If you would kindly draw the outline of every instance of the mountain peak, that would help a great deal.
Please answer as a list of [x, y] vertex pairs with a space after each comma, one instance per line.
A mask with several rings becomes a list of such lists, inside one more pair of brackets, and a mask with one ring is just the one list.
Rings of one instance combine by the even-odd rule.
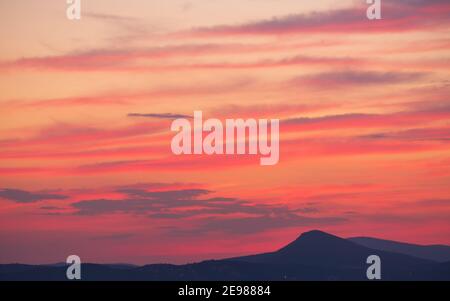
[[349, 247], [349, 245], [353, 245], [353, 243], [346, 241], [346, 240], [331, 234], [318, 230], [313, 230], [306, 232], [302, 233], [298, 238], [278, 251], [282, 253], [296, 253], [310, 249], [318, 249], [327, 250], [344, 247], [345, 248]]
[[319, 230], [310, 230], [312, 231], [305, 232], [300, 235], [297, 240], [299, 239], [310, 238], [332, 238], [330, 237], [336, 238], [336, 236], [330, 234]]
[[317, 243], [322, 242], [333, 241], [342, 240], [342, 238], [336, 236], [319, 230], [310, 230], [312, 231], [305, 232], [301, 234], [298, 238], [289, 244], [290, 245], [309, 243]]

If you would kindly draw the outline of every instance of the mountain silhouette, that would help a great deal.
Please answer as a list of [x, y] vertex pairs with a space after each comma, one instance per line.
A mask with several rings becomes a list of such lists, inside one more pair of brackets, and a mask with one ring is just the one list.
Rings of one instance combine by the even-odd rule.
[[[198, 263], [182, 265], [154, 264], [139, 267], [131, 265], [110, 265], [82, 264], [82, 280], [113, 280], [184, 281], [207, 280], [352, 280], [367, 280], [366, 271], [369, 266], [366, 262], [368, 256], [377, 254], [381, 259], [382, 280], [450, 280], [450, 262], [442, 263], [427, 259], [414, 257], [409, 255], [371, 248], [358, 244], [351, 240], [344, 239], [327, 233], [316, 230], [304, 233], [291, 243], [274, 252], [216, 260], [205, 261]], [[16, 265], [0, 265], [0, 280], [65, 280], [66, 267], [56, 266], [44, 266]]]
[[440, 245], [419, 245], [407, 243], [403, 243], [394, 241], [367, 237], [354, 237], [347, 240], [349, 240], [363, 246], [373, 249], [404, 254], [405, 254], [419, 258], [431, 260], [438, 262], [450, 262], [450, 246]]
[[360, 265], [371, 253], [369, 249], [362, 247], [351, 242], [333, 235], [320, 231], [314, 230], [301, 235], [293, 242], [275, 252], [234, 258], [230, 259], [249, 262], [282, 264], [298, 264], [333, 267], [340, 266], [351, 266]]

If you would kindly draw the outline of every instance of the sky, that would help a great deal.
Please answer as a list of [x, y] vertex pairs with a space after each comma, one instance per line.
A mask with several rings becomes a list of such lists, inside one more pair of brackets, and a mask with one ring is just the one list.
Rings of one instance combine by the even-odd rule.
[[[85, 262], [146, 264], [163, 262], [178, 263], [272, 251], [293, 240], [304, 231], [319, 229], [342, 237], [369, 236], [421, 244], [450, 244], [450, 2], [443, 0], [382, 0], [382, 20], [368, 21], [365, 1], [247, 0], [127, 0], [82, 0], [81, 21], [67, 20], [65, 0], [0, 0], [0, 263], [55, 263], [75, 253]], [[177, 156], [170, 151], [172, 115], [191, 115], [201, 109], [205, 118], [280, 119], [280, 161], [275, 166], [260, 166], [258, 156], [207, 155]]]

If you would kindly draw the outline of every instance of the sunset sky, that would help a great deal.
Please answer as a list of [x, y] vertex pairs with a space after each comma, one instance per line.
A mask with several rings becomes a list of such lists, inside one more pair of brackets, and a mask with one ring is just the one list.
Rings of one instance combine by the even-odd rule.
[[[58, 263], [75, 253], [85, 262], [111, 263], [120, 262], [141, 264], [160, 262], [180, 263], [276, 250], [305, 231], [317, 228], [343, 237], [369, 236], [423, 244], [450, 244], [450, 2], [446, 0], [383, 0], [382, 20], [368, 21], [366, 0], [169, 0], [82, 0], [81, 21], [66, 19], [66, 0], [0, 0], [0, 263]], [[176, 156], [170, 151], [172, 114], [192, 115], [195, 110], [203, 111], [204, 118], [258, 118], [280, 119], [280, 162], [273, 166], [259, 166], [259, 156], [195, 155]]]

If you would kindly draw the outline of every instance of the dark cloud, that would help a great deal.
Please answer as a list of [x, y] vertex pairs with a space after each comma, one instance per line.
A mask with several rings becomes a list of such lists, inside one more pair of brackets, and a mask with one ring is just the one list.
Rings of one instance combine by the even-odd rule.
[[351, 113], [347, 114], [335, 115], [330, 115], [319, 117], [302, 117], [286, 119], [281, 122], [288, 124], [299, 125], [303, 125], [318, 124], [328, 122], [344, 122], [362, 120], [370, 120], [381, 116], [383, 115], [370, 114]]
[[130, 166], [142, 164], [149, 164], [153, 161], [145, 160], [124, 160], [122, 161], [117, 161], [103, 162], [90, 164], [82, 165], [78, 166], [77, 168], [81, 170], [88, 170], [105, 169], [118, 167], [123, 166]]
[[297, 77], [292, 80], [290, 84], [299, 85], [309, 85], [307, 86], [315, 85], [320, 86], [320, 88], [343, 86], [362, 85], [380, 85], [404, 83], [421, 79], [425, 77], [426, 73], [408, 72], [386, 72], [364, 71], [336, 71], [332, 72], [328, 72], [311, 75]]
[[415, 6], [422, 6], [435, 5], [448, 4], [448, 0], [387, 0], [387, 2], [397, 4]]
[[211, 193], [211, 191], [203, 189], [187, 189], [179, 190], [157, 191], [148, 191], [140, 189], [135, 189], [129, 188], [127, 189], [118, 189], [117, 191], [128, 195], [132, 197], [140, 198], [161, 199], [168, 200], [191, 199], [204, 195]]
[[300, 208], [296, 210], [297, 212], [309, 214], [313, 213], [317, 213], [321, 211], [318, 208], [314, 207], [303, 207], [305, 208]]
[[[337, 115], [328, 115], [317, 117], [297, 117], [285, 119], [281, 121], [283, 124], [308, 128], [345, 127], [374, 127], [392, 125], [406, 125], [415, 126], [418, 122], [428, 123], [432, 120], [447, 120], [449, 111], [443, 110], [408, 110], [406, 111], [400, 111], [384, 114], [349, 113]], [[432, 137], [438, 139], [443, 138], [447, 138], [449, 130], [445, 127], [431, 129], [429, 128], [407, 130], [395, 133], [377, 133], [370, 135], [361, 136], [358, 138], [378, 139], [397, 136], [404, 139], [411, 138], [428, 138]]]
[[43, 192], [30, 192], [22, 190], [14, 189], [0, 189], [0, 198], [2, 198], [13, 201], [19, 203], [32, 203], [47, 200], [61, 200], [69, 198], [63, 195]]
[[375, 133], [373, 134], [361, 136], [360, 138], [364, 139], [379, 140], [387, 139], [392, 140], [398, 140], [421, 141], [439, 141], [443, 142], [450, 141], [450, 128], [422, 128], [420, 129], [412, 129], [403, 131]]
[[177, 119], [181, 118], [192, 119], [193, 117], [189, 115], [178, 114], [166, 113], [161, 113], [157, 114], [151, 113], [146, 114], [136, 113], [132, 113], [128, 114], [128, 117], [142, 117], [147, 118], [166, 119]]
[[91, 12], [84, 12], [83, 15], [83, 17], [85, 17], [99, 20], [116, 22], [127, 21], [131, 21], [133, 22], [139, 20], [136, 18], [112, 14], [99, 13]]
[[[117, 213], [125, 213], [143, 215], [147, 215], [151, 217], [169, 218], [186, 217], [190, 217], [205, 214], [216, 214], [223, 215], [235, 213], [260, 214], [275, 213], [282, 211], [289, 211], [286, 207], [262, 205], [255, 205], [238, 199], [228, 198], [214, 198], [194, 199], [188, 190], [186, 197], [182, 197], [183, 191], [172, 191], [163, 193], [159, 192], [151, 192], [147, 194], [143, 192], [139, 194], [135, 193], [131, 194], [125, 199], [118, 200], [104, 199], [89, 200], [77, 202], [71, 205], [78, 210], [76, 214], [85, 215], [93, 215]], [[150, 195], [155, 193], [155, 198]]]
[[352, 7], [343, 9], [310, 13], [306, 14], [301, 13], [288, 15], [260, 21], [236, 25], [225, 25], [192, 29], [192, 33], [203, 35], [249, 35], [272, 34], [282, 34], [303, 33], [308, 32], [319, 33], [336, 32], [340, 33], [377, 32], [392, 32], [427, 28], [431, 26], [437, 26], [449, 21], [448, 7], [442, 5], [449, 2], [445, 0], [420, 1], [418, 0], [383, 0], [383, 21], [378, 23], [367, 20], [366, 14], [367, 4], [363, 1]]
[[424, 199], [426, 200], [421, 200], [417, 201], [411, 205], [425, 206], [423, 207], [434, 206], [439, 206], [446, 207], [450, 209], [450, 199]]
[[167, 210], [180, 209], [196, 206], [207, 206], [214, 201], [197, 200], [197, 197], [210, 193], [208, 190], [196, 189], [173, 190], [161, 191], [150, 191], [134, 188], [123, 189], [119, 189], [116, 191], [125, 194], [126, 198], [117, 200], [104, 199], [88, 200], [73, 203], [72, 206], [78, 210], [76, 214], [85, 215], [93, 215], [115, 213], [150, 214], [163, 212], [168, 213]]
[[[172, 183], [152, 182], [140, 182], [142, 183], [138, 183], [126, 185], [122, 185], [115, 188], [115, 190], [119, 191], [123, 189], [125, 190], [128, 189], [138, 189], [142, 190], [159, 189], [157, 190], [166, 189], [170, 189], [170, 187], [181, 186], [186, 185], [186, 183]], [[190, 184], [193, 185], [195, 184]]]
[[[195, 232], [223, 231], [234, 233], [251, 233], [270, 229], [311, 225], [320, 225], [344, 222], [346, 219], [335, 217], [310, 217], [296, 214], [318, 213], [317, 209], [313, 207], [292, 209], [284, 205], [254, 203], [236, 198], [214, 197], [206, 197], [211, 191], [200, 189], [195, 189], [160, 191], [148, 191], [140, 189], [121, 189], [117, 191], [124, 194], [125, 198], [116, 200], [108, 199], [84, 200], [71, 205], [77, 210], [75, 214], [82, 215], [89, 215], [112, 214], [116, 213], [141, 215], [156, 219], [173, 219], [194, 218]], [[171, 234], [186, 234], [192, 230], [180, 229], [173, 229]]]
[[57, 210], [62, 210], [63, 208], [55, 206], [43, 206], [38, 209], [50, 211]]

